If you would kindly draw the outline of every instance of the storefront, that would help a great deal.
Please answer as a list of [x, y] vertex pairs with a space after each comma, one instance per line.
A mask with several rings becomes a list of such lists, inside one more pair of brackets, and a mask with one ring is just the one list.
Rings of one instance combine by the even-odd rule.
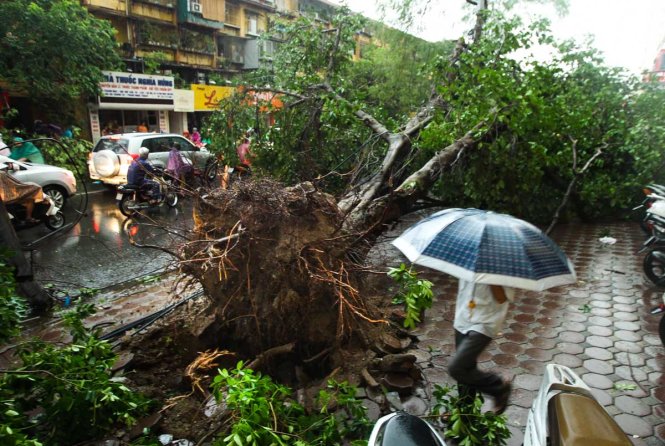
[[89, 107], [90, 128], [93, 141], [97, 141], [103, 134], [126, 133], [142, 130], [139, 126], [145, 126], [150, 132], [170, 132], [171, 121], [178, 122], [174, 114], [185, 114], [175, 111], [174, 77], [132, 73], [103, 71], [104, 81], [100, 83], [101, 94], [98, 99], [98, 103]]
[[220, 102], [234, 93], [235, 88], [231, 87], [200, 84], [191, 84], [191, 90], [194, 96], [194, 111], [188, 115], [190, 131], [194, 127], [201, 129], [205, 129], [205, 120], [209, 113], [214, 111], [219, 110]]

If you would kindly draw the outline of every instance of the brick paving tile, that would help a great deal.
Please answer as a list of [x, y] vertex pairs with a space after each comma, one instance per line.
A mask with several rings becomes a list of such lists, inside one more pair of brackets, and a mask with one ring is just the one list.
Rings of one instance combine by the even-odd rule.
[[650, 382], [658, 386], [664, 386], [665, 384], [665, 374], [661, 372], [660, 372], [649, 373], [648, 378], [649, 382]]
[[591, 347], [585, 349], [584, 353], [589, 357], [593, 359], [596, 359], [605, 361], [610, 359], [613, 357], [612, 353], [605, 348]]
[[619, 311], [621, 312], [614, 312], [613, 317], [619, 320], [624, 321], [634, 321], [632, 322], [639, 320], [639, 316], [637, 314], [630, 312], [623, 312]]
[[615, 303], [624, 304], [631, 305], [629, 304], [634, 304], [634, 298], [625, 296], [617, 295], [618, 296], [614, 296], [613, 300]]
[[613, 372], [613, 366], [608, 363], [608, 362], [595, 359], [584, 360], [583, 367], [586, 368], [590, 372], [599, 374], [608, 375]]
[[613, 313], [609, 309], [599, 308], [592, 308], [590, 312], [590, 314], [594, 316], [605, 317], [611, 317]]
[[554, 348], [557, 344], [555, 339], [548, 338], [544, 338], [540, 337], [542, 338], [534, 338], [530, 343], [531, 346], [547, 350]]
[[492, 361], [497, 365], [503, 368], [513, 368], [519, 366], [519, 361], [515, 355], [507, 354], [497, 354], [492, 356]]
[[614, 343], [614, 347], [618, 350], [623, 352], [634, 353], [639, 353], [644, 349], [640, 345], [635, 342], [630, 341], [618, 341]]
[[645, 437], [654, 434], [654, 427], [642, 418], [634, 415], [624, 413], [616, 416], [614, 419], [627, 434], [633, 435], [637, 435], [641, 437]]
[[646, 363], [646, 359], [643, 355], [623, 352], [619, 352], [614, 355], [614, 359], [620, 364], [629, 366], [633, 368], [640, 367], [644, 366]]
[[632, 312], [636, 312], [637, 310], [636, 306], [633, 304], [627, 304], [617, 303], [613, 305], [613, 308], [618, 311], [632, 313]]
[[640, 416], [644, 416], [648, 415], [652, 413], [652, 408], [646, 404], [639, 398], [632, 397], [624, 395], [622, 395], [615, 398], [614, 405], [620, 410], [625, 413]]
[[586, 338], [586, 342], [590, 345], [594, 347], [602, 348], [606, 348], [611, 347], [614, 343], [612, 339], [608, 337], [594, 336], [590, 336]]
[[562, 324], [561, 327], [563, 330], [577, 332], [581, 332], [585, 331], [587, 327], [584, 323], [571, 321], [567, 321]]
[[592, 394], [599, 403], [603, 406], [608, 406], [613, 403], [612, 402], [612, 398], [605, 390], [596, 388], [591, 388], [591, 392]]
[[582, 359], [575, 355], [563, 353], [554, 356], [552, 361], [553, 363], [563, 365], [572, 368], [576, 368], [582, 366]]
[[628, 321], [618, 321], [613, 325], [617, 328], [615, 329], [630, 331], [638, 331], [641, 329], [640, 325], [634, 322]]
[[520, 367], [530, 373], [536, 374], [537, 375], [542, 376], [542, 374], [545, 369], [546, 363], [542, 361], [534, 360], [525, 360], [520, 362], [519, 367]]
[[558, 336], [561, 341], [575, 343], [581, 343], [585, 340], [585, 336], [581, 334], [576, 332], [565, 331], [558, 334], [560, 335]]
[[531, 327], [532, 332], [534, 336], [546, 338], [556, 338], [559, 332], [551, 327], [538, 326], [540, 325], [534, 323]]
[[637, 332], [621, 330], [619, 330], [614, 332], [614, 337], [621, 341], [636, 342], [641, 341], [642, 337], [641, 333]]
[[613, 325], [613, 321], [607, 317], [593, 316], [589, 318], [589, 322], [594, 325], [600, 326], [609, 327]]
[[504, 334], [504, 338], [509, 341], [520, 344], [526, 343], [529, 339], [527, 336], [521, 333], [511, 332], [513, 333], [508, 333]]
[[566, 342], [561, 342], [557, 344], [557, 348], [560, 352], [573, 355], [577, 355], [582, 353], [584, 349], [583, 345], [579, 344], [572, 343]]
[[595, 326], [591, 326], [589, 327], [588, 328], [588, 332], [594, 335], [601, 336], [606, 336], [604, 337], [610, 336], [614, 333], [612, 329], [608, 327]]
[[503, 353], [515, 355], [515, 356], [521, 354], [524, 350], [523, 346], [520, 345], [515, 343], [507, 342], [500, 345], [499, 348]]
[[593, 388], [607, 390], [613, 388], [614, 382], [606, 376], [598, 374], [592, 373], [588, 373], [581, 376], [582, 379], [588, 386]]
[[516, 389], [523, 389], [527, 390], [536, 391], [539, 389], [542, 379], [541, 375], [523, 374], [516, 376], [512, 386]]
[[623, 379], [632, 381], [636, 381], [641, 382], [647, 380], [647, 374], [640, 368], [629, 366], [624, 365], [616, 367], [614, 371], [616, 375]]
[[665, 423], [658, 426], [657, 426], [656, 430], [656, 434], [659, 439], [664, 443], [661, 444], [665, 444]]
[[526, 334], [531, 332], [532, 331], [529, 325], [522, 323], [514, 322], [509, 325], [510, 330], [511, 330], [516, 333]]

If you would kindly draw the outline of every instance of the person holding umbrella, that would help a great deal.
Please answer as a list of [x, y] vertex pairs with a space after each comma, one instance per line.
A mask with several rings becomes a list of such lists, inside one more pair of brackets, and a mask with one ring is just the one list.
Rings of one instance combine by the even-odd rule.
[[494, 398], [495, 404], [494, 410], [498, 415], [505, 411], [511, 390], [511, 383], [506, 381], [498, 374], [478, 369], [477, 364], [478, 357], [500, 332], [506, 317], [509, 304], [513, 299], [515, 292], [514, 288], [506, 288], [495, 285], [476, 284], [460, 279], [459, 284], [454, 321], [456, 353], [448, 365], [449, 374], [458, 382], [459, 397], [466, 403], [472, 403], [478, 391], [490, 395]]
[[572, 263], [554, 242], [539, 229], [527, 222], [508, 215], [476, 209], [447, 209], [436, 213], [412, 226], [392, 242], [412, 262], [447, 273], [460, 279], [453, 326], [455, 330], [456, 352], [449, 364], [449, 373], [459, 384], [458, 388], [462, 400], [472, 402], [478, 391], [494, 397], [495, 412], [500, 414], [506, 409], [512, 385], [496, 373], [477, 369], [477, 358], [493, 339], [499, 335], [516, 288], [541, 291], [551, 287], [577, 282]]

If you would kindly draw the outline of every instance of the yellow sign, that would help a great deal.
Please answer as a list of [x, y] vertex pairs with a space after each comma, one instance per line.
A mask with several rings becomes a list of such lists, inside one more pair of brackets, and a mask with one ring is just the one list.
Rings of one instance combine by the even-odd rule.
[[219, 102], [223, 99], [232, 95], [235, 89], [232, 87], [226, 87], [197, 84], [191, 84], [191, 88], [194, 93], [194, 111], [213, 111], [219, 109]]

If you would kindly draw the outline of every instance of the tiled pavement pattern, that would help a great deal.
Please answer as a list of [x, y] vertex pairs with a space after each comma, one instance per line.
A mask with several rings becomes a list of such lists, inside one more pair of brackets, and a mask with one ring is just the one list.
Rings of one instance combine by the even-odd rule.
[[[528, 411], [538, 391], [545, 365], [552, 362], [571, 367], [592, 389], [596, 397], [629, 436], [635, 445], [665, 445], [665, 351], [657, 334], [658, 316], [649, 315], [649, 310], [660, 302], [662, 292], [649, 282], [642, 270], [643, 254], [637, 254], [644, 238], [636, 223], [616, 223], [589, 225], [580, 224], [560, 226], [552, 236], [575, 264], [579, 281], [577, 285], [553, 288], [542, 293], [518, 291], [502, 333], [480, 357], [480, 367], [496, 370], [513, 380], [513, 393], [506, 413], [513, 436], [508, 445], [521, 445]], [[416, 332], [420, 340], [415, 351], [427, 382], [429, 396], [434, 383], [455, 383], [447, 374], [447, 363], [454, 350], [454, 334], [452, 326], [457, 280], [423, 267], [416, 267], [423, 277], [434, 282], [435, 302]], [[421, 217], [417, 215], [392, 229], [371, 253], [370, 261], [375, 270], [395, 266], [406, 259], [388, 242]], [[598, 239], [606, 235], [617, 238], [616, 245], [603, 245]], [[622, 390], [621, 383], [639, 385], [633, 390]]]

